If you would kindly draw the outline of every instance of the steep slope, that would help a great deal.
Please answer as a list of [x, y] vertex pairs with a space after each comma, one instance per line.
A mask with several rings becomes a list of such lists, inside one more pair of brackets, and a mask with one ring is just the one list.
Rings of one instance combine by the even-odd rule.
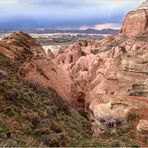
[[11, 61], [5, 57], [0, 54], [0, 69], [6, 72], [7, 76], [5, 77], [1, 75], [0, 78], [0, 147], [19, 146], [72, 146], [82, 144], [85, 140], [90, 138], [90, 125], [88, 121], [81, 116], [76, 112], [72, 110], [69, 106], [56, 92], [49, 88], [47, 93], [41, 88], [37, 85], [34, 85], [28, 81], [26, 81], [16, 75], [16, 65]]
[[[36, 79], [29, 79], [24, 75], [20, 74], [20, 68], [24, 62], [30, 63], [32, 59], [35, 65], [37, 60], [44, 58], [41, 62], [45, 62], [44, 52], [38, 44], [29, 36], [21, 32], [22, 33], [15, 33], [0, 42], [0, 147], [33, 146], [73, 146], [82, 146], [86, 144], [86, 142], [88, 146], [93, 146], [93, 143], [90, 141], [91, 137], [91, 126], [89, 122], [70, 107], [68, 103], [57, 94], [57, 92], [48, 86], [48, 89], [45, 89], [44, 85], [38, 85], [36, 80], [40, 81], [39, 77]], [[49, 61], [48, 66], [52, 67], [52, 66], [56, 65], [53, 62]], [[50, 80], [51, 75], [47, 76]], [[32, 69], [26, 69], [30, 71]], [[45, 69], [49, 71], [51, 69]], [[32, 77], [36, 77], [33, 74]]]
[[32, 81], [32, 83], [41, 85], [44, 89], [48, 90], [48, 87], [55, 89], [58, 93], [62, 97], [67, 100], [71, 99], [71, 82], [69, 77], [66, 72], [62, 69], [60, 68], [49, 59], [47, 58], [45, 53], [41, 46], [37, 42], [36, 44], [35, 40], [28, 35], [24, 33], [20, 32], [16, 33], [14, 33], [7, 37], [3, 39], [0, 43], [0, 53], [6, 56], [12, 60], [17, 60], [18, 65], [18, 74], [25, 79], [29, 81]]

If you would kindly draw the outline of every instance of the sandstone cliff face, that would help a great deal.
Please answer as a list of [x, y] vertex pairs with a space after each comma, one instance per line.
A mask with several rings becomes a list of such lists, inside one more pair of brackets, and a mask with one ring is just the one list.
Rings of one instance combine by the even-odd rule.
[[16, 33], [14, 33], [11, 35], [3, 39], [0, 43], [0, 53], [9, 58], [13, 61], [17, 61], [18, 65], [18, 74], [23, 78], [35, 84], [39, 84], [41, 86], [46, 90], [48, 90], [48, 88], [51, 88], [57, 91], [58, 94], [67, 100], [71, 100], [71, 81], [69, 77], [65, 71], [59, 67], [49, 59], [48, 55], [46, 55], [40, 44], [36, 43], [35, 40], [28, 35], [24, 33], [20, 32]]
[[141, 6], [136, 9], [130, 12], [129, 12], [124, 21], [124, 24], [121, 30], [121, 33], [123, 33], [127, 35], [128, 36], [133, 36], [143, 32], [146, 30], [147, 30], [148, 26], [148, 1], [146, 0]]
[[[101, 47], [99, 42], [95, 43], [96, 48], [92, 47], [92, 50], [89, 46], [90, 53], [81, 54], [77, 54], [77, 58], [73, 61], [68, 63], [69, 69], [66, 68], [67, 71], [72, 80], [75, 82], [75, 86], [78, 92], [83, 92], [85, 95], [85, 103], [88, 104], [94, 99], [102, 98], [102, 96], [117, 95], [126, 95], [124, 96], [132, 95], [142, 95], [146, 97], [148, 96], [147, 78], [148, 78], [147, 73], [147, 52], [148, 42], [143, 40], [147, 37], [147, 33], [133, 38], [127, 39], [122, 36], [118, 36], [114, 37], [114, 41], [109, 43], [107, 42], [105, 43]], [[54, 60], [58, 63], [62, 63], [63, 68], [67, 67], [67, 62], [63, 61], [62, 57], [69, 58], [69, 52], [58, 53], [57, 59]], [[73, 48], [74, 53], [80, 53], [86, 51], [82, 48]], [[102, 43], [108, 40], [108, 39], [102, 40]], [[66, 51], [70, 49], [69, 48], [64, 50]], [[108, 97], [103, 97], [106, 98]], [[139, 90], [139, 94], [138, 93]]]
[[[55, 57], [54, 61], [58, 63], [63, 63], [59, 65], [66, 70], [70, 77], [73, 82], [73, 87], [72, 94], [77, 101], [83, 103], [85, 108], [88, 112], [91, 110], [93, 114], [93, 119], [97, 124], [97, 128], [98, 129], [94, 128], [94, 137], [101, 133], [103, 127], [103, 132], [105, 127], [99, 122], [105, 121], [102, 123], [114, 121], [116, 126], [120, 119], [125, 121], [128, 114], [132, 109], [136, 109], [138, 115], [140, 110], [144, 109], [143, 114], [147, 113], [148, 107], [148, 70], [147, 72], [148, 64], [147, 58], [148, 44], [148, 32], [146, 32], [135, 37], [129, 38], [121, 34], [116, 36], [109, 37], [100, 41], [93, 42], [93, 46], [86, 45], [85, 47], [80, 45], [79, 44], [79, 48], [75, 48], [75, 44], [72, 49], [64, 49]], [[71, 52], [71, 55], [75, 55], [76, 59], [71, 61], [65, 62], [64, 58], [66, 60], [69, 56], [69, 52]], [[95, 132], [99, 130], [98, 133]], [[145, 119], [145, 115], [143, 118]]]
[[121, 30], [122, 33], [116, 36], [108, 37], [100, 41], [82, 41], [70, 46], [70, 47], [61, 49], [55, 56], [53, 60], [55, 63], [59, 64], [62, 68], [66, 70], [68, 74], [71, 79], [73, 88], [71, 94], [76, 99], [78, 103], [82, 103], [85, 110], [90, 113], [90, 118], [93, 122], [92, 121], [93, 129], [93, 137], [96, 137], [112, 128], [118, 127], [119, 124], [128, 125], [130, 114], [136, 114], [138, 117], [133, 125], [134, 133], [136, 135], [136, 131], [141, 132], [146, 131], [147, 134], [147, 124], [142, 125], [139, 121], [147, 120], [148, 116], [147, 114], [148, 108], [148, 53], [148, 32], [146, 31], [148, 26], [148, 1], [145, 1], [141, 6], [134, 10], [129, 13], [125, 19], [123, 26]]

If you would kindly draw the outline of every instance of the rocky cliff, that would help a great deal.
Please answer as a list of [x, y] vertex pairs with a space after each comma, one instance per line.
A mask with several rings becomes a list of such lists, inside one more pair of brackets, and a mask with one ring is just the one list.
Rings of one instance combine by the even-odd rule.
[[139, 7], [130, 12], [129, 12], [124, 21], [124, 24], [121, 30], [121, 32], [127, 35], [128, 36], [133, 36], [143, 32], [146, 30], [147, 30], [148, 26], [148, 1], [146, 0], [146, 1], [142, 3]]
[[[94, 128], [94, 132], [93, 136], [95, 137], [108, 130], [107, 125], [103, 125], [102, 123], [111, 122], [112, 126], [115, 127], [118, 120], [122, 120], [118, 122], [126, 121], [128, 115], [132, 113], [137, 115], [142, 119], [147, 119], [148, 117], [146, 114], [148, 110], [148, 70], [147, 72], [148, 64], [147, 58], [148, 42], [148, 32], [146, 32], [135, 37], [129, 38], [121, 34], [116, 36], [109, 37], [100, 41], [91, 42], [83, 41], [77, 43], [59, 52], [55, 57], [54, 61], [62, 67], [68, 72], [70, 77], [73, 82], [73, 89], [71, 93], [76, 100], [81, 104], [83, 103], [83, 106], [87, 112], [92, 112], [92, 115], [90, 117], [94, 121], [93, 125], [98, 128]], [[136, 128], [134, 132], [134, 135], [136, 135]], [[115, 103], [110, 103], [113, 101]]]
[[[62, 49], [56, 54], [53, 61], [59, 65], [68, 72], [68, 73], [73, 83], [72, 97], [76, 99], [79, 104], [84, 104], [80, 107], [82, 107], [90, 114], [89, 118], [93, 121], [92, 123], [94, 132], [93, 136], [96, 137], [100, 136], [102, 133], [111, 132], [116, 129], [115, 134], [116, 136], [117, 129], [120, 127], [131, 124], [133, 125], [132, 130], [134, 131], [129, 130], [125, 131], [128, 133], [132, 133], [134, 137], [135, 142], [144, 146], [148, 145], [146, 143], [141, 141], [146, 141], [147, 134], [147, 124], [143, 125], [140, 120], [147, 122], [148, 117], [147, 113], [148, 109], [148, 70], [147, 72], [148, 64], [147, 58], [148, 46], [148, 32], [146, 31], [147, 25], [147, 5], [148, 2], [146, 1], [138, 8], [128, 14], [123, 25], [122, 30], [122, 34], [114, 36], [108, 37], [100, 41], [80, 41], [68, 47], [69, 48]], [[140, 140], [140, 138], [136, 135], [143, 135], [144, 139]], [[144, 134], [141, 132], [144, 131]], [[128, 119], [133, 118], [135, 119]]]

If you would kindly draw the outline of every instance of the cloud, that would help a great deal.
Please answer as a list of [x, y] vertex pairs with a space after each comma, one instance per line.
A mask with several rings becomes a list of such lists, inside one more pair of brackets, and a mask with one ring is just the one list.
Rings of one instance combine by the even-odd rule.
[[[96, 6], [100, 7], [109, 8], [109, 10], [112, 9], [124, 8], [126, 5], [126, 8], [130, 8], [128, 7], [136, 5], [135, 6], [137, 5], [135, 4], [141, 3], [144, 1], [142, 0], [135, 0], [137, 1], [133, 0], [129, 1], [130, 0], [16, 0], [19, 2], [17, 3], [22, 3], [35, 5], [44, 6], [61, 6], [59, 7], [66, 6], [76, 6], [80, 7], [87, 6], [91, 7], [92, 6]], [[5, 0], [8, 1], [10, 0]]]
[[0, 9], [5, 9], [3, 8], [8, 9], [9, 9], [9, 6], [13, 6], [17, 5], [18, 1], [16, 0], [0, 0]]
[[[0, 27], [2, 28], [8, 26], [7, 23], [10, 23], [9, 27], [11, 27], [11, 23], [16, 25], [12, 25], [12, 28], [14, 26], [18, 28], [20, 28], [20, 26], [27, 27], [32, 26], [41, 28], [44, 27], [49, 27], [47, 28], [56, 27], [75, 27], [79, 28], [81, 26], [95, 26], [95, 24], [104, 24], [108, 23], [121, 24], [123, 21], [123, 19], [127, 12], [140, 4], [143, 0], [130, 0], [132, 1], [126, 0], [0, 0]], [[100, 26], [96, 26], [96, 28], [100, 29]]]
[[0, 4], [8, 4], [17, 3], [19, 1], [15, 0], [0, 0]]
[[97, 30], [108, 29], [120, 29], [121, 28], [121, 24], [111, 23], [107, 23], [103, 24], [99, 24], [92, 26], [80, 26], [80, 30], [93, 29]]

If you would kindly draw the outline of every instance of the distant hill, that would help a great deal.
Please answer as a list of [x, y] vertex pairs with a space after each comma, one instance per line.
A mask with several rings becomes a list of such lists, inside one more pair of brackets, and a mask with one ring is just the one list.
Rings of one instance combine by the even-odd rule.
[[35, 30], [32, 30], [28, 32], [35, 33], [75, 33], [90, 34], [118, 34], [119, 30], [111, 29], [96, 30], [94, 29], [80, 30], [58, 30], [54, 29], [56, 30], [52, 29], [44, 29], [38, 30], [39, 29]]
[[[46, 33], [78, 33], [82, 34], [80, 33], [85, 34], [118, 34], [119, 32], [119, 30], [117, 29], [109, 29], [97, 30], [93, 29], [79, 30], [65, 30], [51, 29], [34, 29], [30, 30], [21, 30], [24, 31], [28, 33], [41, 33], [39, 34]], [[18, 30], [0, 30], [0, 33], [10, 33]]]

